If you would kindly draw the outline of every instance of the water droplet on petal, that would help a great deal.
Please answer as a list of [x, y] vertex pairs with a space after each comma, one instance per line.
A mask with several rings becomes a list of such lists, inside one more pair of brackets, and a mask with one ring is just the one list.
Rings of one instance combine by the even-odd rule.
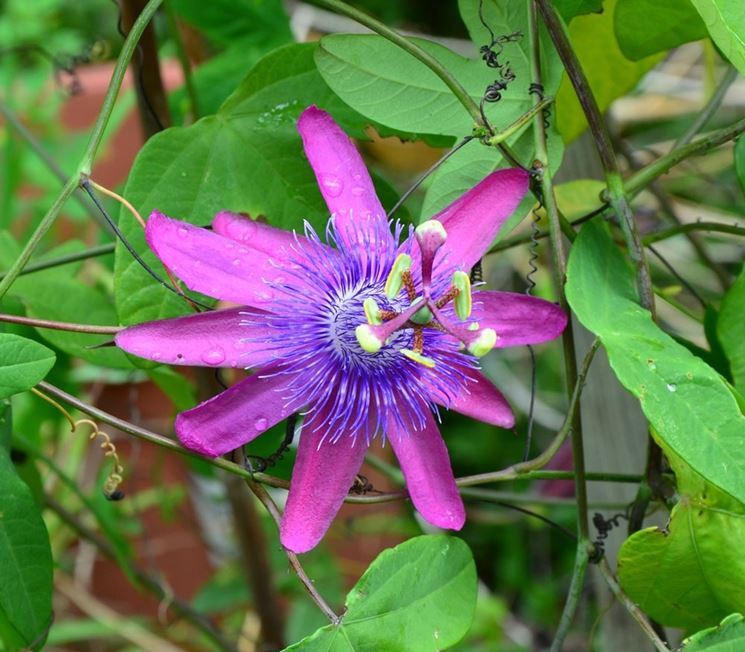
[[668, 383], [667, 386], [667, 390], [671, 392], [673, 392], [677, 391], [677, 385], [673, 383]]
[[201, 358], [203, 362], [209, 365], [217, 365], [224, 362], [226, 356], [224, 350], [220, 347], [215, 347], [208, 350], [201, 355]]
[[254, 421], [254, 426], [257, 431], [262, 431], [266, 429], [268, 425], [268, 421], [266, 418], [260, 417]]
[[160, 359], [162, 355], [161, 352], [157, 351], [150, 353], [150, 357], [154, 360], [158, 360]]
[[256, 291], [256, 296], [260, 299], [266, 301], [272, 300], [274, 297], [274, 292], [271, 292], [273, 291], [266, 289], [268, 290], [264, 290], [257, 292]]
[[331, 174], [321, 175], [321, 184], [325, 190], [326, 194], [332, 197], [338, 197], [342, 193], [343, 187], [343, 182], [335, 175]]
[[231, 250], [234, 248], [234, 244], [230, 242], [226, 242], [225, 245], [224, 244], [226, 250]]
[[236, 258], [232, 260], [232, 265], [235, 266], [239, 266], [241, 261], [240, 260], [239, 258]]
[[359, 197], [365, 194], [365, 190], [363, 187], [359, 186], [354, 186], [351, 190], [352, 195]]
[[189, 236], [189, 232], [187, 228], [183, 227], [179, 227], [177, 231], [178, 235], [183, 238], [185, 238]]

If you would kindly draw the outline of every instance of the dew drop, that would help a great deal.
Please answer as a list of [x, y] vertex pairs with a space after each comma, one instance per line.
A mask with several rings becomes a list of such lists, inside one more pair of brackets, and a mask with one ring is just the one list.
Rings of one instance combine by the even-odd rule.
[[673, 392], [677, 391], [677, 385], [673, 383], [668, 383], [667, 386], [668, 391]]
[[268, 421], [266, 418], [260, 417], [254, 421], [254, 426], [257, 431], [262, 431], [266, 429], [268, 425]]
[[187, 228], [183, 227], [179, 227], [177, 231], [178, 235], [182, 238], [186, 238], [189, 236], [189, 232]]
[[352, 195], [359, 197], [363, 195], [364, 195], [365, 191], [364, 187], [358, 186], [354, 186], [351, 190]]
[[275, 293], [270, 290], [262, 290], [264, 291], [256, 292], [256, 295], [259, 299], [267, 301], [271, 300], [274, 298], [274, 294]]
[[649, 360], [647, 361], [648, 367], [649, 369], [653, 371], [657, 368], [655, 363], [653, 360]]
[[239, 266], [241, 261], [240, 260], [239, 258], [236, 258], [232, 260], [232, 265], [235, 266]]
[[231, 250], [234, 248], [234, 244], [230, 242], [226, 242], [225, 245], [224, 244], [226, 250]]
[[162, 356], [161, 352], [157, 351], [150, 353], [150, 357], [154, 360], [159, 360]]
[[327, 194], [332, 197], [338, 197], [342, 193], [343, 187], [342, 181], [335, 175], [331, 174], [322, 175], [321, 180], [321, 184], [324, 188]]
[[209, 365], [217, 365], [221, 363], [225, 360], [225, 353], [223, 349], [219, 347], [215, 347], [207, 351], [202, 354], [201, 358], [203, 362]]

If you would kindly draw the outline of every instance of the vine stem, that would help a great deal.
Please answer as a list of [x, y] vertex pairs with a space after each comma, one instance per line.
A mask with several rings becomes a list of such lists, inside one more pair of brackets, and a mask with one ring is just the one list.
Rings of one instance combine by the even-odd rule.
[[[308, 0], [309, 3], [348, 17], [365, 26], [387, 39], [417, 59], [439, 77], [463, 106], [472, 118], [476, 126], [494, 132], [493, 128], [489, 124], [485, 124], [478, 104], [454, 76], [435, 58], [415, 43], [371, 16], [339, 0]], [[523, 167], [518, 161], [510, 147], [501, 141], [497, 146], [505, 158], [514, 166]]]
[[565, 27], [549, 0], [535, 0], [536, 5], [541, 14], [543, 21], [561, 59], [588, 122], [604, 172], [607, 188], [609, 204], [616, 214], [631, 258], [636, 270], [636, 279], [641, 305], [654, 315], [654, 298], [650, 273], [641, 239], [631, 210], [611, 139], [593, 93], [579, 61], [572, 47]]
[[109, 121], [127, 68], [141, 35], [163, 0], [150, 0], [135, 22], [124, 43], [113, 72], [109, 86], [88, 143], [75, 173], [65, 184], [62, 190], [36, 228], [19, 256], [0, 282], [0, 299], [2, 299], [28, 261], [43, 237], [55, 221], [64, 204], [79, 186], [81, 178], [90, 175], [92, 164], [104, 135], [106, 127]]
[[0, 314], [0, 322], [12, 323], [34, 327], [91, 334], [105, 334], [110, 335], [118, 333], [124, 327], [114, 326], [90, 325], [29, 318], [20, 316], [5, 314]]
[[[542, 113], [537, 113], [534, 119], [534, 126], [536, 158], [540, 165], [539, 170], [540, 194], [548, 217], [554, 284], [561, 307], [570, 316], [562, 337], [566, 381], [572, 405], [571, 416], [564, 424], [571, 434], [572, 449], [575, 474], [575, 491], [577, 502], [577, 523], [580, 541], [589, 537], [589, 526], [587, 512], [587, 490], [585, 478], [583, 435], [582, 431], [581, 414], [577, 407], [583, 383], [578, 372], [571, 311], [564, 290], [566, 275], [567, 256], [564, 243], [559, 212], [554, 191], [547, 144], [547, 137]], [[538, 87], [542, 88], [540, 49], [536, 9], [538, 4], [532, 0], [526, 0], [528, 7], [529, 33], [531, 50], [531, 82]], [[597, 340], [590, 349], [590, 363], [598, 345]], [[536, 94], [534, 104], [538, 104], [540, 99]]]
[[[115, 243], [108, 243], [54, 258], [50, 258], [26, 265], [19, 275], [21, 276], [35, 272], [41, 271], [63, 265], [113, 253], [115, 249]], [[0, 275], [0, 281], [5, 277], [5, 272]]]
[[[284, 548], [288, 561], [299, 579], [314, 602], [333, 625], [337, 625], [341, 622], [341, 618], [328, 604], [320, 594], [311, 580], [303, 568], [296, 554], [285, 548]], [[276, 504], [266, 490], [262, 485], [250, 479], [246, 479], [246, 483], [254, 494], [264, 506], [278, 527], [281, 520], [281, 515]]]
[[670, 650], [654, 629], [649, 620], [639, 608], [625, 593], [620, 586], [612, 570], [608, 564], [607, 560], [603, 558], [598, 564], [599, 569], [615, 598], [625, 607], [628, 612], [637, 622], [654, 646], [658, 652], [670, 652]]
[[589, 561], [588, 540], [579, 539], [577, 546], [575, 560], [570, 587], [558, 627], [550, 648], [550, 652], [560, 652], [573, 622], [580, 600], [583, 591], [586, 572]]

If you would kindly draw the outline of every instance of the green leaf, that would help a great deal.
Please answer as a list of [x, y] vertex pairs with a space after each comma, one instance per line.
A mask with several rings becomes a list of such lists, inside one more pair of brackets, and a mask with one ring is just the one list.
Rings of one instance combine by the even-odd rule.
[[[491, 172], [507, 165], [499, 150], [473, 141], [450, 157], [433, 175], [424, 199], [421, 220], [430, 218], [475, 185]], [[494, 112], [493, 123], [499, 128], [504, 128], [532, 107], [533, 99], [520, 84], [520, 80], [530, 79], [530, 42], [525, 35], [520, 41], [507, 44], [502, 56], [504, 60], [508, 60], [517, 78], [510, 90], [513, 104], [503, 105], [508, 93], [495, 105], [486, 107]], [[485, 21], [495, 34], [509, 34], [519, 30], [528, 35], [527, 3], [487, 1], [483, 3], [482, 12]], [[489, 43], [491, 36], [479, 18], [479, 3], [475, 0], [459, 0], [459, 7], [463, 20], [467, 27], [476, 52], [481, 44]], [[544, 96], [556, 95], [563, 70], [559, 59], [552, 47], [545, 47], [541, 55]], [[519, 161], [532, 161], [535, 156], [534, 140], [532, 128], [527, 128], [507, 140]], [[548, 140], [550, 169], [555, 172], [559, 167], [563, 154], [563, 142], [553, 127], [553, 120], [549, 120], [551, 126]], [[532, 196], [528, 196], [500, 231], [497, 240], [506, 236], [524, 217], [535, 202]], [[480, 96], [485, 88], [476, 86], [472, 91]], [[550, 39], [543, 33], [542, 44], [550, 43]], [[489, 82], [493, 81], [494, 71], [490, 70]], [[478, 64], [484, 68], [484, 63], [478, 59]]]
[[698, 632], [684, 641], [680, 652], [740, 652], [745, 646], [745, 619], [739, 612], [728, 616], [717, 626]]
[[622, 53], [630, 60], [637, 61], [649, 55], [664, 51], [688, 42], [707, 37], [706, 27], [690, 0], [618, 0], [614, 16], [615, 34]]
[[[420, 61], [383, 37], [376, 35], [341, 35], [324, 36], [316, 56], [318, 69], [334, 92], [345, 102], [365, 116], [390, 128], [414, 134], [432, 134], [462, 137], [470, 134], [473, 128], [473, 118], [439, 77]], [[488, 85], [494, 81], [495, 73], [479, 59], [468, 59], [438, 44], [422, 39], [410, 39], [439, 61], [462, 85], [477, 105]], [[532, 105], [532, 98], [515, 81], [502, 95], [500, 102], [485, 105], [486, 114], [492, 123], [502, 128], [508, 126]], [[521, 54], [509, 60], [517, 79], [529, 79], [528, 60]], [[477, 7], [474, 1], [460, 3], [462, 13], [469, 7]], [[501, 13], [518, 15], [522, 10], [510, 10]], [[516, 29], [513, 24], [509, 33]]]
[[720, 343], [730, 364], [730, 368], [735, 385], [740, 392], [745, 392], [745, 338], [743, 338], [743, 317], [745, 313], [745, 266], [736, 281], [729, 289], [723, 299], [719, 316], [717, 320], [717, 334]]
[[[309, 105], [314, 103], [329, 111], [350, 133], [362, 134], [362, 120], [335, 97], [316, 71], [313, 59], [316, 44], [294, 44], [274, 51], [257, 64], [216, 115], [207, 117], [187, 128], [171, 128], [152, 137], [140, 151], [128, 179], [125, 195], [144, 216], [156, 209], [176, 218], [200, 225], [207, 225], [217, 211], [224, 210], [248, 213], [254, 218], [263, 214], [273, 226], [302, 229], [302, 220], [307, 219], [321, 231], [328, 214], [295, 128], [296, 118]], [[147, 274], [122, 246], [117, 246], [115, 268], [115, 302], [122, 323], [129, 324], [183, 314], [188, 308], [183, 300], [168, 292]], [[120, 214], [120, 229], [149, 264], [163, 276], [163, 269], [145, 244], [143, 232], [124, 209]]]
[[[601, 111], [605, 111], [615, 99], [633, 89], [644, 75], [661, 60], [663, 54], [652, 55], [633, 63], [623, 56], [614, 32], [614, 16], [616, 8], [616, 0], [606, 0], [603, 13], [576, 17], [570, 25], [569, 30], [572, 45], [579, 59]], [[557, 95], [556, 106], [557, 127], [567, 143], [573, 140], [587, 128], [587, 123], [570, 81], [565, 75]]]
[[465, 634], [473, 618], [476, 599], [476, 581], [475, 568], [469, 548], [462, 540], [441, 535], [430, 535], [413, 538], [380, 554], [347, 596], [346, 609], [338, 626], [328, 625], [286, 650], [337, 652], [372, 650], [416, 650], [422, 652], [441, 650], [453, 645]]
[[[74, 279], [61, 277], [57, 278], [46, 277], [44, 282], [27, 287], [22, 298], [27, 305], [29, 317], [67, 322], [84, 322], [89, 324], [113, 326], [117, 324], [117, 317], [111, 299], [95, 288], [86, 285]], [[103, 366], [128, 369], [132, 369], [132, 364], [122, 351], [114, 347], [96, 349], [88, 348], [113, 340], [113, 336], [70, 332], [51, 329], [37, 329], [43, 338], [64, 352], [92, 363]]]
[[37, 649], [42, 648], [52, 617], [52, 593], [53, 573], [52, 558], [47, 531], [38, 508], [28, 487], [16, 474], [7, 446], [11, 428], [11, 414], [9, 402], [0, 403], [0, 561], [0, 636], [7, 645], [16, 646], [19, 640], [25, 645]]
[[717, 623], [727, 614], [745, 609], [745, 561], [738, 546], [731, 544], [745, 537], [745, 506], [713, 487], [680, 458], [663, 446], [675, 474], [680, 498], [664, 531], [655, 527], [636, 532], [623, 544], [619, 553], [619, 579], [625, 591], [651, 617], [664, 625], [696, 630]]
[[567, 299], [583, 326], [599, 336], [608, 354], [611, 366], [622, 385], [639, 399], [643, 411], [664, 445], [710, 482], [740, 501], [745, 501], [745, 449], [742, 445], [745, 420], [726, 382], [710, 367], [661, 330], [653, 321], [649, 312], [639, 306], [634, 287], [633, 273], [603, 226], [591, 222], [584, 226], [572, 248], [568, 268]]
[[745, 75], [745, 4], [740, 0], [691, 0], [700, 14], [713, 41], [728, 60], [738, 69], [741, 74]]
[[568, 22], [576, 16], [591, 13], [600, 13], [603, 11], [602, 0], [553, 0], [553, 4], [564, 20]]
[[35, 385], [45, 377], [54, 364], [56, 355], [48, 348], [32, 340], [11, 333], [0, 333], [0, 400], [19, 392], [27, 390]]
[[195, 386], [181, 373], [169, 367], [160, 366], [148, 371], [148, 375], [153, 382], [165, 393], [179, 411], [185, 411], [195, 406], [197, 402]]

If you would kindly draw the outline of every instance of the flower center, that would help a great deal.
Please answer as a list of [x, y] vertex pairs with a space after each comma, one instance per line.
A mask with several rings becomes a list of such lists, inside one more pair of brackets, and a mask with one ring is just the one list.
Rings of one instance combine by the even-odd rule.
[[409, 348], [399, 348], [398, 352], [427, 367], [435, 367], [435, 361], [425, 355], [424, 328], [432, 328], [446, 332], [461, 342], [462, 346], [474, 356], [481, 357], [492, 349], [497, 339], [496, 331], [489, 328], [480, 329], [477, 322], [455, 323], [442, 313], [442, 309], [453, 300], [456, 314], [462, 322], [466, 322], [470, 316], [472, 307], [470, 279], [466, 272], [455, 271], [449, 288], [436, 300], [432, 295], [432, 274], [435, 255], [448, 237], [442, 224], [436, 220], [429, 220], [418, 226], [415, 232], [421, 255], [422, 295], [418, 296], [411, 274], [411, 257], [401, 253], [397, 258], [386, 281], [384, 289], [387, 298], [394, 301], [404, 289], [409, 301], [409, 307], [399, 311], [382, 308], [373, 297], [364, 298], [363, 307], [367, 323], [359, 323], [354, 332], [360, 347], [369, 353], [376, 354], [384, 349], [402, 329], [414, 329], [413, 346]]

